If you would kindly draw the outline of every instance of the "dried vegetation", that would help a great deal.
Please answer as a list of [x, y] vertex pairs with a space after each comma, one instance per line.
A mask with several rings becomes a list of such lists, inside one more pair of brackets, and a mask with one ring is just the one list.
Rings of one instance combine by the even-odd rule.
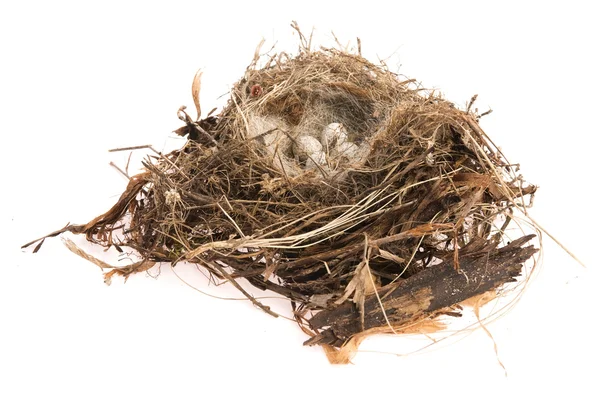
[[[527, 243], [534, 236], [513, 234], [509, 243], [506, 233], [516, 209], [522, 209], [536, 188], [523, 182], [520, 176], [478, 125], [479, 115], [468, 107], [463, 111], [434, 92], [428, 91], [357, 54], [334, 49], [311, 50], [309, 40], [300, 34], [302, 43], [299, 54], [275, 53], [259, 56], [259, 50], [241, 80], [234, 85], [228, 105], [217, 115], [194, 121], [182, 108], [179, 115], [187, 124], [176, 132], [190, 138], [181, 149], [146, 161], [144, 172], [131, 178], [126, 190], [112, 209], [85, 225], [70, 225], [48, 236], [68, 231], [85, 235], [89, 241], [105, 247], [128, 248], [138, 251], [141, 261], [127, 268], [112, 269], [108, 277], [145, 271], [157, 262], [178, 263], [184, 261], [200, 265], [217, 278], [231, 282], [265, 312], [274, 313], [240, 287], [239, 279], [289, 298], [296, 321], [310, 337], [305, 344], [323, 344], [334, 362], [346, 362], [349, 356], [336, 350], [370, 333], [405, 331], [418, 322], [429, 321], [440, 315], [458, 313], [457, 304], [469, 298], [500, 289], [520, 275], [524, 264], [537, 250]], [[199, 76], [194, 81], [194, 96], [198, 111]]]

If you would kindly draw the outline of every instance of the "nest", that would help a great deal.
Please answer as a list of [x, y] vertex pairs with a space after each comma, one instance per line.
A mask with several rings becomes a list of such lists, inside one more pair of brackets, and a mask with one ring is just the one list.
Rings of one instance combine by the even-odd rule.
[[[257, 288], [277, 293], [291, 300], [295, 320], [310, 337], [305, 344], [322, 345], [331, 353], [371, 333], [404, 331], [419, 322], [430, 321], [443, 314], [456, 314], [458, 303], [486, 293], [497, 293], [521, 274], [524, 264], [537, 250], [527, 243], [534, 236], [521, 234], [508, 242], [506, 233], [515, 210], [521, 209], [536, 188], [525, 183], [478, 125], [479, 115], [468, 107], [463, 111], [438, 95], [357, 55], [334, 49], [313, 50], [304, 45], [296, 56], [280, 53], [255, 58], [240, 81], [234, 85], [229, 102], [219, 115], [194, 120], [181, 108], [179, 115], [187, 124], [175, 132], [190, 138], [181, 149], [147, 160], [144, 172], [132, 177], [120, 200], [106, 213], [84, 225], [70, 225], [47, 236], [55, 236], [66, 231], [86, 235], [88, 240], [102, 246], [135, 249], [142, 260], [128, 267], [112, 269], [105, 277], [143, 272], [158, 262], [178, 263], [184, 261], [200, 265], [217, 278], [231, 282], [257, 306], [275, 316], [271, 309], [246, 292], [238, 281], [245, 280]], [[196, 78], [194, 88], [197, 101], [200, 81]]]

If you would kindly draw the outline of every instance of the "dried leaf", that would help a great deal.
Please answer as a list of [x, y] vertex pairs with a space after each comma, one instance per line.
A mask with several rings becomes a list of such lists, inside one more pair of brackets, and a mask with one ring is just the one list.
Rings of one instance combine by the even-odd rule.
[[201, 78], [203, 73], [201, 69], [199, 69], [196, 73], [193, 80], [192, 89], [192, 93], [193, 99], [197, 112], [197, 120], [200, 120], [201, 116], [200, 96], [201, 84]]
[[366, 330], [355, 335], [343, 345], [339, 349], [330, 345], [322, 345], [324, 351], [328, 359], [331, 364], [348, 364], [356, 354], [360, 345], [364, 339], [374, 335], [383, 334], [390, 334], [395, 332], [397, 334], [425, 334], [438, 332], [446, 328], [445, 324], [439, 320], [426, 318], [409, 325], [389, 327], [390, 326], [383, 326]]
[[363, 261], [356, 267], [353, 278], [351, 280], [348, 284], [342, 297], [335, 302], [335, 304], [341, 304], [347, 300], [353, 294], [352, 300], [358, 307], [361, 318], [361, 324], [364, 324], [364, 304], [366, 295], [372, 293], [373, 289], [369, 277], [370, 271], [367, 262]]
[[43, 239], [41, 239], [37, 245], [35, 247], [33, 251], [33, 253], [37, 253], [43, 244], [45, 240], [45, 238]]
[[118, 267], [112, 266], [105, 262], [100, 260], [93, 256], [87, 253], [76, 245], [74, 242], [67, 238], [62, 238], [63, 243], [69, 250], [75, 254], [96, 265], [102, 269], [113, 269]]
[[405, 261], [404, 259], [392, 253], [382, 249], [378, 249], [379, 253], [379, 255], [383, 258], [394, 262], [400, 265], [403, 265]]
[[365, 265], [363, 261], [356, 267], [355, 271], [354, 276], [348, 284], [341, 298], [336, 301], [335, 304], [341, 304], [345, 302], [354, 292], [358, 286], [362, 278], [360, 272], [361, 268]]
[[265, 42], [265, 40], [263, 37], [255, 49], [255, 51], [252, 63], [249, 65], [253, 66], [257, 64], [260, 59], [260, 51]]
[[183, 126], [173, 131], [174, 133], [180, 136], [184, 136], [190, 133], [190, 127], [186, 126]]
[[104, 281], [107, 285], [110, 285], [112, 276], [116, 274], [122, 276], [127, 280], [129, 275], [147, 270], [153, 267], [156, 263], [150, 260], [142, 260], [126, 266], [121, 267], [113, 266], [87, 253], [76, 245], [74, 242], [67, 238], [62, 238], [62, 240], [65, 245], [70, 251], [88, 261], [96, 265], [102, 269], [110, 269], [112, 270], [106, 273]]
[[326, 308], [328, 305], [328, 301], [332, 299], [335, 295], [330, 293], [331, 294], [315, 294], [310, 297], [309, 301], [313, 304], [319, 307]]
[[265, 256], [265, 261], [266, 265], [264, 273], [263, 272], [264, 278], [264, 280], [266, 283], [275, 271], [278, 265], [276, 261], [270, 257], [272, 256], [268, 254], [266, 255]]

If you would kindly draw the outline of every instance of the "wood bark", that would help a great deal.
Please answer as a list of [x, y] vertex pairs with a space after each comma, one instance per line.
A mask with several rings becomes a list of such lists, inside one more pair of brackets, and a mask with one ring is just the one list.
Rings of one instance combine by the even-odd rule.
[[[527, 235], [501, 248], [460, 257], [460, 269], [456, 270], [452, 260], [445, 261], [397, 283], [383, 287], [378, 292], [388, 319], [393, 326], [401, 326], [461, 302], [467, 299], [499, 287], [506, 283], [514, 281], [520, 275], [524, 262], [537, 252], [533, 245], [524, 246], [535, 235]], [[321, 333], [304, 343], [307, 345], [324, 344], [339, 346], [354, 335], [364, 330], [388, 325], [376, 295], [372, 294], [365, 299], [364, 308], [364, 327], [361, 323], [361, 316], [355, 304], [348, 301], [332, 309], [321, 311], [309, 320], [311, 327]]]

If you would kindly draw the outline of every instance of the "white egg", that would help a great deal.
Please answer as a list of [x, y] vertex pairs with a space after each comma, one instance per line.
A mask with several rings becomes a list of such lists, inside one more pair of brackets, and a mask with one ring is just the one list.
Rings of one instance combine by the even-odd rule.
[[343, 142], [337, 146], [337, 157], [344, 158], [346, 159], [348, 163], [353, 164], [359, 163], [363, 161], [368, 155], [370, 150], [369, 146], [365, 144], [359, 146], [353, 143], [349, 142]]
[[321, 142], [324, 148], [330, 151], [335, 148], [335, 146], [347, 141], [348, 136], [343, 124], [339, 123], [331, 123], [324, 128], [321, 134]]
[[322, 153], [323, 147], [319, 141], [315, 138], [311, 136], [299, 136], [294, 140], [293, 149], [294, 156], [297, 157], [300, 162], [304, 162], [310, 157], [314, 159], [314, 156], [319, 153]]
[[306, 161], [306, 169], [316, 169], [326, 165], [326, 156], [324, 152], [323, 151], [319, 151], [310, 155], [310, 156]]
[[358, 146], [353, 143], [349, 142], [343, 142], [337, 145], [337, 152], [339, 156], [343, 156], [347, 158], [351, 161], [355, 159], [358, 152]]

